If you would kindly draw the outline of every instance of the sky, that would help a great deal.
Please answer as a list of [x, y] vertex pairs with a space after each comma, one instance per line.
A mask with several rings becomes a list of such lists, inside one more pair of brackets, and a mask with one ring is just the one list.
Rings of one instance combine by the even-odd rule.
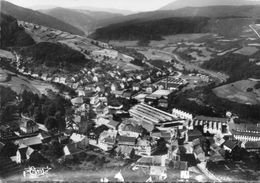
[[43, 7], [45, 6], [48, 7], [48, 6], [63, 7], [69, 8], [70, 7], [81, 7], [85, 6], [103, 8], [109, 8], [126, 10], [137, 11], [150, 11], [158, 9], [163, 6], [171, 2], [176, 1], [174, 0], [6, 0], [14, 4], [25, 7], [30, 8], [34, 7], [39, 5]]

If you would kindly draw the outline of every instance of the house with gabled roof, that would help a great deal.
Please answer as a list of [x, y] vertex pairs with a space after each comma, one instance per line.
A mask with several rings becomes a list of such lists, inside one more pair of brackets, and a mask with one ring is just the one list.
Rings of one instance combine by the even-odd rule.
[[23, 118], [21, 120], [20, 126], [20, 130], [24, 132], [25, 133], [34, 133], [38, 131], [39, 131], [38, 125], [32, 120], [27, 119]]
[[137, 160], [136, 164], [134, 164], [138, 167], [147, 168], [149, 168], [153, 166], [160, 166], [164, 167], [166, 166], [166, 162], [167, 156], [163, 155], [165, 156], [144, 156]]
[[156, 151], [157, 147], [157, 141], [144, 139], [140, 138], [138, 138], [137, 141], [135, 148], [135, 154], [141, 156], [150, 156]]
[[117, 130], [119, 125], [120, 125], [120, 122], [118, 122], [112, 119], [110, 119], [108, 123], [105, 125], [109, 128], [115, 130]]
[[124, 158], [128, 158], [129, 159], [133, 158], [135, 154], [135, 150], [134, 147], [128, 146], [119, 146], [114, 150], [118, 153], [117, 154], [124, 156]]
[[42, 145], [42, 141], [40, 137], [36, 136], [32, 137], [30, 137], [17, 140], [16, 141], [15, 143], [19, 145], [19, 146], [24, 145], [28, 147], [30, 147], [34, 149], [40, 149], [41, 145]]
[[135, 146], [136, 144], [137, 139], [134, 137], [130, 137], [118, 135], [117, 138], [118, 146]]
[[34, 152], [34, 151], [35, 150], [30, 147], [28, 147], [22, 144], [18, 149], [16, 153], [16, 156], [10, 158], [18, 164], [20, 164], [25, 161], [30, 159], [31, 154]]
[[60, 77], [59, 83], [60, 83], [65, 85], [66, 83], [67, 78], [65, 77]]
[[126, 124], [122, 123], [119, 127], [118, 132], [119, 130], [119, 134], [123, 136], [134, 137], [136, 138], [140, 136], [144, 131], [145, 130], [141, 127], [143, 126], [131, 124]]
[[71, 103], [76, 106], [79, 106], [83, 104], [84, 102], [83, 97], [78, 97], [71, 99]]
[[79, 153], [83, 151], [83, 149], [79, 148], [77, 144], [78, 143], [72, 143], [74, 144], [69, 144], [65, 146], [64, 146], [63, 150], [65, 158], [66, 157], [72, 157], [74, 155]]
[[60, 82], [60, 78], [59, 77], [55, 77], [53, 81], [53, 82], [58, 83]]
[[195, 130], [188, 130], [186, 138], [186, 142], [191, 142], [196, 139], [200, 139], [198, 138], [202, 137], [202, 133], [197, 129], [193, 129]]
[[238, 141], [226, 140], [223, 145], [224, 150], [226, 150], [231, 153], [233, 150], [239, 146], [239, 142]]
[[41, 79], [45, 81], [47, 81], [48, 75], [49, 74], [45, 73], [43, 75], [42, 73]]

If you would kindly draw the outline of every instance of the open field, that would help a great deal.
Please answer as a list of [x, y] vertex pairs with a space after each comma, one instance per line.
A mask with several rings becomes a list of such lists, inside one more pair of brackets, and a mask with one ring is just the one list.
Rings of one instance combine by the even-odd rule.
[[0, 58], [3, 58], [14, 59], [15, 57], [11, 52], [4, 50], [0, 49]]
[[168, 62], [170, 62], [172, 59], [173, 58], [169, 55], [161, 53], [154, 49], [147, 49], [145, 50], [137, 51], [143, 54], [148, 60], [162, 60]]
[[104, 62], [114, 65], [112, 66], [118, 66], [125, 71], [128, 72], [139, 70], [143, 70], [143, 68], [139, 66], [138, 66], [126, 61], [115, 59], [111, 59], [107, 61]]
[[[256, 81], [246, 80], [242, 80], [237, 82], [215, 88], [213, 91], [218, 97], [227, 99], [234, 102], [251, 105], [260, 104], [260, 89], [254, 89], [254, 87], [257, 83]], [[254, 90], [250, 91], [247, 91], [248, 88], [252, 88]]]
[[200, 41], [200, 39], [203, 39], [211, 35], [209, 34], [180, 34], [176, 35], [164, 36], [164, 40], [156, 41], [151, 41], [149, 45], [149, 46], [154, 47], [159, 47], [159, 48], [168, 46], [172, 44], [176, 44], [180, 42], [189, 41]]
[[119, 47], [136, 47], [138, 43], [137, 39], [136, 41], [126, 41], [114, 40], [110, 40], [108, 43], [111, 45]]
[[43, 94], [47, 94], [47, 90], [49, 89], [58, 92], [58, 90], [52, 85], [48, 83], [38, 80], [32, 79], [34, 80], [30, 80], [23, 76], [19, 76], [11, 72], [0, 68], [0, 76], [3, 75], [11, 77], [9, 78], [11, 79], [5, 82], [3, 79], [2, 83], [0, 80], [0, 86], [9, 87], [17, 93], [20, 93], [24, 91], [25, 90], [30, 91], [34, 93], [39, 95]]
[[[163, 40], [154, 40], [150, 41], [149, 46], [150, 47], [156, 48], [160, 48], [172, 46], [172, 44], [175, 44], [184, 41], [194, 41], [198, 39], [205, 39], [205, 37], [207, 37], [211, 34], [204, 34], [200, 33], [202, 34], [181, 34], [175, 35], [163, 36]], [[110, 44], [114, 46], [120, 46], [133, 47], [137, 47], [138, 45], [138, 41], [136, 40], [131, 41], [127, 40], [110, 40], [109, 43]]]
[[18, 23], [23, 26], [24, 26], [26, 32], [34, 39], [36, 43], [43, 42], [52, 42], [54, 43], [58, 42], [66, 45], [72, 49], [79, 51], [87, 57], [90, 57], [86, 54], [85, 53], [86, 51], [90, 52], [95, 50], [99, 50], [100, 48], [91, 42], [92, 40], [81, 36], [73, 35], [69, 33], [60, 31], [61, 30], [56, 30], [42, 26], [38, 26], [40, 27], [36, 29], [29, 26], [25, 26], [26, 23], [25, 23], [21, 21]]

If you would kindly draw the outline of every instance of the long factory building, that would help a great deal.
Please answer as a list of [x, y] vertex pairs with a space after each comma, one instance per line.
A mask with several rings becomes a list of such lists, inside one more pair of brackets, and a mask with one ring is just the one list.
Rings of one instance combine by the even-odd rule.
[[[145, 128], [149, 131], [151, 131], [154, 127], [154, 126], [163, 125], [164, 123], [168, 123], [172, 122], [173, 124], [176, 123], [176, 124], [181, 122], [179, 121], [183, 121], [175, 115], [168, 113], [150, 106], [143, 103], [142, 103], [135, 106], [129, 111], [131, 116], [139, 121], [141, 126], [142, 125]], [[147, 128], [147, 126], [149, 126], [149, 130]]]

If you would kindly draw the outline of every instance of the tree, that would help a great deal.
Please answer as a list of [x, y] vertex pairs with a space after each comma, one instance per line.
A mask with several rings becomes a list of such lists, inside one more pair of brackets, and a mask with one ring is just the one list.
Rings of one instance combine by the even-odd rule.
[[138, 41], [138, 46], [142, 46], [145, 47], [149, 45], [150, 41], [149, 39], [144, 38]]
[[54, 118], [56, 117], [50, 116], [46, 118], [44, 122], [45, 125], [48, 130], [55, 130], [59, 128], [59, 124], [57, 120]]
[[34, 112], [34, 116], [33, 114], [35, 122], [42, 124], [44, 124], [44, 119], [45, 121], [44, 115], [43, 115], [39, 106], [37, 106], [36, 108], [35, 106]]
[[61, 145], [58, 141], [54, 140], [55, 141], [51, 141], [51, 143], [47, 146], [48, 145], [43, 146], [42, 150], [41, 151], [41, 152], [46, 158], [52, 162], [53, 161], [55, 161], [62, 156], [63, 156], [64, 152], [63, 154], [63, 148], [62, 143]]

